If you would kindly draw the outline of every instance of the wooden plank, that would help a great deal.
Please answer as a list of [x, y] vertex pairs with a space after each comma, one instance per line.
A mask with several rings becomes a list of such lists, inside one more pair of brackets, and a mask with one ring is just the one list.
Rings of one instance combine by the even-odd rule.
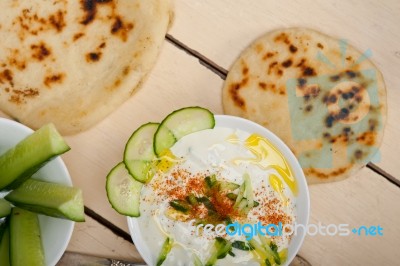
[[325, 185], [310, 186], [311, 209], [310, 223], [316, 224], [320, 223], [324, 225], [333, 224], [349, 224], [349, 228], [364, 226], [376, 226], [380, 225], [383, 229], [383, 236], [366, 236], [363, 230], [361, 236], [352, 233], [348, 236], [307, 236], [299, 254], [305, 258], [313, 265], [398, 265], [398, 242], [400, 238], [400, 232], [397, 228], [400, 221], [400, 206], [396, 203], [400, 202], [400, 189], [368, 169], [365, 168], [356, 175], [344, 181]]
[[396, 155], [400, 153], [400, 145], [392, 145], [398, 141], [400, 133], [400, 126], [398, 122], [400, 114], [400, 76], [396, 72], [400, 67], [400, 49], [397, 45], [400, 41], [400, 32], [397, 27], [400, 23], [400, 2], [395, 0], [377, 1], [369, 0], [333, 1], [315, 1], [311, 0], [299, 1], [291, 1], [257, 0], [251, 1], [241, 0], [233, 1], [225, 0], [215, 1], [211, 0], [193, 1], [177, 0], [175, 21], [170, 31], [172, 36], [227, 70], [244, 48], [264, 33], [277, 28], [301, 26], [312, 28], [339, 38], [346, 39], [361, 51], [372, 50], [372, 59], [383, 73], [387, 87], [389, 109], [387, 126], [383, 143], [381, 149], [381, 158], [378, 163], [379, 167], [400, 180], [400, 164], [396, 163]]
[[86, 222], [82, 223], [76, 223], [72, 237], [67, 249], [67, 251], [90, 255], [99, 256], [106, 258], [118, 259], [132, 262], [143, 263], [143, 260], [133, 244], [129, 241], [117, 236], [111, 231], [90, 217], [86, 216]]

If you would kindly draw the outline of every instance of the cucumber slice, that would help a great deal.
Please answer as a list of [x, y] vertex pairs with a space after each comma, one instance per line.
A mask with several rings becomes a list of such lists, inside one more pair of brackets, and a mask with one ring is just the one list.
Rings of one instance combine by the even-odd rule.
[[[280, 259], [278, 253], [277, 255], [276, 250], [274, 251], [267, 245], [260, 244], [258, 241], [253, 238], [252, 239], [248, 241], [252, 248], [254, 248], [255, 253], [257, 253], [259, 257], [265, 260], [266, 264], [275, 265], [275, 263], [280, 263]], [[269, 240], [265, 238], [263, 241], [269, 241]]]
[[151, 179], [154, 174], [153, 168], [156, 157], [154, 153], [153, 147], [153, 143], [154, 135], [158, 128], [159, 124], [157, 123], [147, 123], [138, 128], [131, 136], [128, 141], [125, 147], [124, 156], [124, 162], [129, 173], [138, 181], [144, 183]]
[[211, 266], [215, 265], [215, 264], [218, 259], [222, 259], [225, 258], [232, 249], [232, 245], [229, 241], [225, 239], [220, 237], [216, 237], [213, 247], [213, 251], [210, 257], [207, 261], [205, 265], [207, 266]]
[[288, 249], [286, 248], [284, 249], [279, 252], [278, 253], [279, 257], [281, 261], [281, 263], [285, 263], [287, 259], [288, 251]]
[[161, 249], [161, 251], [158, 257], [156, 265], [158, 266], [162, 265], [162, 264], [165, 260], [173, 245], [173, 240], [171, 238], [167, 237]]
[[248, 204], [246, 205], [250, 208], [253, 208], [254, 204], [254, 200], [253, 193], [252, 185], [250, 177], [248, 174], [249, 173], [245, 173], [243, 177], [245, 184], [245, 193]]
[[11, 207], [10, 203], [5, 200], [1, 198], [0, 199], [0, 218], [4, 217], [9, 215], [11, 211]]
[[8, 194], [5, 198], [13, 204], [23, 209], [54, 217], [72, 220], [78, 222], [82, 222], [85, 220], [82, 193], [80, 189], [53, 183], [46, 182], [33, 179], [28, 179], [19, 187]]
[[276, 264], [277, 263], [279, 265], [281, 264], [281, 260], [278, 253], [278, 249], [277, 245], [268, 238], [265, 236], [259, 235], [259, 238], [264, 249], [269, 255], [270, 256], [272, 256]]
[[190, 204], [185, 201], [176, 199], [178, 200], [173, 200], [169, 202], [170, 206], [174, 208], [176, 210], [186, 214], [191, 208]]
[[10, 257], [11, 265], [16, 266], [25, 266], [30, 265], [41, 266], [45, 266], [45, 259], [40, 234], [38, 215], [32, 212], [17, 208], [13, 208], [12, 211], [10, 221]]
[[233, 207], [237, 209], [243, 198], [245, 198], [246, 194], [245, 196], [245, 190], [246, 182], [244, 182], [240, 185], [239, 190], [239, 191], [237, 195], [235, 203]]
[[192, 193], [186, 197], [187, 202], [194, 206], [195, 205], [199, 204], [198, 203], [196, 196]]
[[218, 181], [220, 186], [220, 190], [225, 191], [233, 191], [239, 188], [240, 186], [241, 185], [232, 182], [226, 181]]
[[70, 148], [66, 143], [58, 132], [53, 124], [49, 124], [44, 126], [18, 143], [14, 148], [12, 148], [0, 157], [0, 190], [7, 190], [16, 188], [27, 179], [30, 177], [47, 162], [56, 156], [68, 151]]
[[8, 266], [10, 265], [9, 250], [9, 228], [7, 223], [4, 223], [0, 225], [0, 265], [3, 266]]
[[187, 107], [175, 111], [170, 114], [163, 120], [154, 136], [154, 152], [159, 156], [166, 150], [173, 146], [174, 143], [184, 136], [189, 134], [195, 132], [206, 129], [210, 129], [215, 126], [215, 122], [214, 115], [208, 110], [204, 108], [198, 107]]
[[130, 175], [123, 162], [121, 162], [111, 170], [106, 179], [106, 186], [107, 196], [109, 201], [112, 206], [118, 213], [132, 217], [136, 217], [140, 216], [140, 195], [143, 183], [137, 181]]
[[209, 189], [213, 188], [215, 184], [217, 184], [216, 176], [214, 173], [213, 175], [205, 177], [205, 182], [207, 186]]
[[193, 253], [193, 265], [196, 266], [203, 266], [203, 264], [200, 259], [197, 255]]
[[252, 186], [250, 177], [246, 172], [243, 176], [243, 178], [244, 182], [240, 185], [238, 194], [237, 195], [234, 206], [233, 207], [246, 214], [250, 211], [251, 208], [255, 207], [255, 204], [259, 205], [259, 202], [255, 203], [254, 199]]
[[[161, 157], [166, 150], [167, 150], [175, 144], [178, 140], [173, 134], [167, 127], [163, 126], [164, 127], [159, 127], [156, 133], [157, 133], [157, 138], [156, 140], [156, 135], [154, 135], [154, 142], [153, 147], [155, 154], [159, 157]], [[156, 144], [155, 140], [156, 142], [157, 140], [157, 146]]]
[[238, 195], [234, 193], [228, 193], [226, 196], [230, 199], [234, 201], [237, 199]]

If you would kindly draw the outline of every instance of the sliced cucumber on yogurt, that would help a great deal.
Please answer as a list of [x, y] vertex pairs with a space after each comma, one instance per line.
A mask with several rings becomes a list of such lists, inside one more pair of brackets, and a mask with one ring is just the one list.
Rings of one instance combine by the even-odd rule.
[[106, 179], [106, 186], [107, 196], [110, 203], [115, 210], [119, 213], [123, 215], [134, 217], [140, 216], [140, 195], [143, 183], [139, 182], [133, 178], [125, 167], [125, 163], [121, 162], [111, 170]]
[[206, 109], [201, 107], [186, 107], [173, 112], [164, 119], [161, 123], [156, 132], [154, 136], [154, 151], [156, 155], [161, 156], [164, 152], [175, 144], [182, 137], [191, 133], [206, 129], [214, 128], [215, 124], [215, 121], [213, 113]]
[[153, 147], [153, 143], [154, 135], [157, 130], [159, 126], [159, 123], [147, 123], [138, 128], [131, 136], [128, 141], [125, 147], [124, 156], [124, 162], [129, 173], [138, 181], [144, 183], [149, 180], [150, 180], [154, 173], [153, 166], [154, 168], [154, 161], [156, 158]]
[[[197, 131], [214, 128], [215, 124], [214, 115], [207, 109], [199, 107], [186, 107], [173, 112], [164, 119], [161, 124], [155, 123], [148, 123], [141, 126], [133, 133], [127, 142], [124, 152], [123, 161], [113, 168], [106, 177], [106, 187], [108, 199], [113, 208], [120, 214], [135, 217], [140, 216], [140, 194], [143, 184], [149, 182], [157, 170], [163, 169], [162, 165], [163, 161], [162, 158], [169, 156], [168, 151], [178, 140], [184, 136]], [[179, 203], [173, 202], [172, 205], [181, 212], [185, 212]], [[226, 184], [231, 189], [232, 187]]]

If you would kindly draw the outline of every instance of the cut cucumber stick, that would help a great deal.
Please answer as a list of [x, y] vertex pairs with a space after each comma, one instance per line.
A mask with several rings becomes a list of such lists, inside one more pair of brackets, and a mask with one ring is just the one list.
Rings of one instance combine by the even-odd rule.
[[41, 181], [33, 179], [28, 179], [20, 186], [7, 195], [5, 199], [17, 206], [24, 209], [43, 214], [54, 217], [72, 220], [78, 222], [82, 222], [85, 220], [84, 211], [84, 207], [82, 195], [82, 191], [79, 189], [58, 184]]
[[143, 184], [143, 183], [137, 181], [130, 175], [123, 162], [121, 162], [111, 170], [106, 179], [106, 186], [107, 196], [110, 203], [115, 210], [119, 213], [123, 215], [134, 217], [140, 216], [140, 212], [139, 208], [140, 204], [140, 194]]
[[36, 172], [38, 170], [47, 162], [56, 156], [62, 154], [70, 149], [52, 123], [44, 126], [18, 143], [15, 147], [9, 150], [4, 154], [0, 156], [0, 190], [7, 189], [13, 189], [17, 187]]
[[226, 257], [229, 252], [230, 252], [232, 248], [232, 244], [227, 240], [221, 237], [217, 237], [214, 242], [213, 249], [213, 250], [210, 257], [205, 264], [205, 266], [214, 266], [216, 263], [218, 259], [222, 259]]
[[9, 215], [11, 211], [11, 206], [9, 202], [8, 202], [4, 199], [0, 198], [0, 218], [5, 217]]
[[147, 123], [138, 128], [131, 136], [127, 143], [125, 147], [124, 156], [124, 162], [128, 171], [136, 180], [143, 183], [151, 179], [154, 173], [153, 168], [153, 163], [156, 158], [153, 149], [153, 137], [159, 126], [159, 123]]
[[41, 241], [39, 223], [37, 214], [18, 208], [13, 208], [10, 220], [10, 257], [11, 265], [16, 266], [25, 266], [30, 265], [41, 266], [45, 266], [45, 260], [42, 243]]
[[8, 221], [1, 223], [0, 226], [0, 265], [3, 266], [8, 266], [10, 265], [9, 250], [9, 228]]
[[182, 137], [191, 133], [206, 129], [214, 128], [215, 124], [215, 121], [213, 113], [206, 109], [201, 107], [186, 107], [173, 112], [164, 119], [158, 128], [154, 136], [154, 151], [157, 156], [161, 156], [163, 152], [171, 147]]

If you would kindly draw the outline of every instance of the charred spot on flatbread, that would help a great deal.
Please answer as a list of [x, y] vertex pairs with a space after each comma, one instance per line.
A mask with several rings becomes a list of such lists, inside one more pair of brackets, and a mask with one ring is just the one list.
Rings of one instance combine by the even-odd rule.
[[65, 77], [65, 74], [63, 73], [58, 73], [56, 74], [52, 74], [45, 77], [43, 82], [45, 86], [50, 88], [52, 86], [55, 84], [61, 84], [63, 81]]
[[66, 26], [66, 21], [65, 17], [67, 13], [65, 9], [66, 5], [66, 1], [60, 1], [54, 4], [58, 7], [54, 11], [50, 13], [45, 15], [41, 15], [38, 11], [27, 8], [23, 8], [21, 12], [15, 18], [12, 22], [13, 27], [14, 26], [18, 36], [20, 40], [24, 40], [28, 36], [35, 36], [39, 35], [44, 32], [53, 31], [59, 33], [63, 31]]
[[5, 69], [1, 72], [0, 73], [0, 84], [8, 83], [11, 87], [12, 86], [14, 85], [13, 78], [13, 72], [9, 69]]
[[102, 55], [102, 53], [100, 52], [91, 52], [86, 54], [86, 61], [90, 63], [96, 62], [99, 61]]
[[293, 63], [291, 59], [289, 59], [285, 60], [283, 63], [282, 61], [282, 66], [286, 68], [290, 67], [292, 64]]
[[84, 16], [82, 20], [81, 19], [81, 24], [87, 25], [91, 23], [95, 18], [97, 13], [97, 4], [106, 4], [111, 3], [114, 1], [112, 0], [81, 0], [81, 3], [82, 9], [84, 12]]
[[36, 88], [26, 88], [24, 89], [16, 89], [10, 90], [10, 96], [8, 100], [8, 101], [13, 103], [17, 105], [23, 104], [27, 102], [28, 100], [36, 97], [39, 96], [39, 90]]
[[115, 20], [112, 25], [111, 28], [111, 33], [120, 37], [122, 41], [126, 41], [129, 31], [130, 31], [134, 28], [134, 24], [133, 23], [129, 23], [123, 22], [123, 20], [118, 16], [116, 16]]
[[51, 53], [51, 48], [49, 47], [42, 41], [42, 42], [35, 44], [33, 44], [30, 46], [32, 53], [31, 57], [36, 60], [41, 61], [47, 58]]
[[297, 47], [291, 44], [289, 46], [289, 51], [292, 53], [296, 53], [298, 49], [297, 48]]
[[313, 168], [309, 168], [304, 170], [305, 176], [312, 175], [324, 180], [339, 176], [345, 173], [350, 169], [352, 165], [349, 164], [349, 165], [333, 170], [323, 171]]
[[74, 33], [73, 40], [74, 41], [76, 41], [85, 35], [84, 33], [80, 32], [75, 34]]
[[236, 105], [242, 109], [245, 109], [246, 107], [245, 101], [243, 97], [240, 96], [239, 91], [242, 85], [242, 83], [232, 83], [229, 88], [229, 92], [233, 100], [235, 105]]

